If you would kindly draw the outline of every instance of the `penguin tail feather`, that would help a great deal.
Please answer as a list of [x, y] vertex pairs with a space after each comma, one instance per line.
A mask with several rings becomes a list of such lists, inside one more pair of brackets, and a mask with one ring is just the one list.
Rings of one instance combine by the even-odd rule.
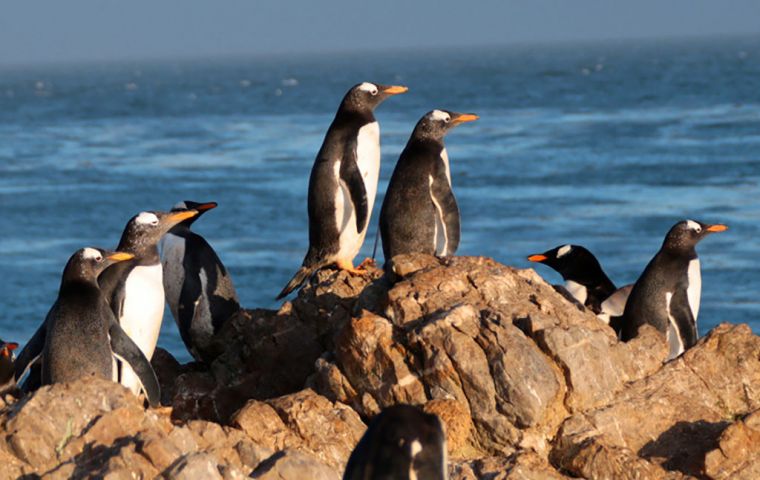
[[295, 274], [279, 294], [276, 298], [276, 300], [280, 300], [302, 285], [313, 273], [321, 267], [321, 265], [313, 265], [311, 266], [302, 266]]

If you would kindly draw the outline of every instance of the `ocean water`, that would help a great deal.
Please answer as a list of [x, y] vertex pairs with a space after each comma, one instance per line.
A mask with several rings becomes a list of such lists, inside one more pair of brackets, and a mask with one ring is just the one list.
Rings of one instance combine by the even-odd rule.
[[[280, 57], [0, 68], [0, 338], [24, 343], [39, 325], [57, 294], [62, 268], [72, 252], [85, 245], [115, 247], [127, 219], [143, 209], [167, 209], [180, 200], [217, 201], [220, 207], [204, 216], [193, 228], [209, 240], [231, 272], [244, 306], [277, 308], [274, 297], [299, 266], [307, 247], [306, 193], [310, 168], [339, 102], [349, 86], [365, 80], [410, 86], [407, 94], [392, 98], [378, 108], [383, 154], [379, 192], [363, 256], [371, 255], [382, 195], [397, 158], [419, 116], [434, 108], [477, 113], [482, 119], [459, 127], [447, 137], [454, 188], [462, 214], [461, 255], [487, 255], [512, 266], [529, 267], [526, 256], [565, 243], [583, 244], [594, 252], [617, 285], [634, 282], [674, 222], [686, 218], [729, 224], [730, 231], [709, 237], [698, 246], [703, 268], [702, 334], [720, 322], [745, 322], [760, 331], [760, 40], [756, 38], [469, 49], [458, 51], [404, 51]], [[184, 361], [188, 358], [168, 309], [159, 343]], [[539, 265], [538, 272], [553, 283], [562, 280], [554, 271]]]

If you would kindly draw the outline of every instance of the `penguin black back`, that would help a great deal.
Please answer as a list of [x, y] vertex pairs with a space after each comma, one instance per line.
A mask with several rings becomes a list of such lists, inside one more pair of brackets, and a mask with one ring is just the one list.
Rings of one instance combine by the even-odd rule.
[[616, 287], [603, 270], [598, 260], [588, 249], [579, 245], [561, 245], [543, 253], [529, 256], [528, 260], [545, 264], [561, 274], [566, 283], [565, 288], [579, 301], [597, 314], [601, 313], [601, 304], [616, 291]]
[[421, 409], [408, 405], [397, 405], [385, 409], [371, 421], [369, 427], [349, 458], [344, 475], [342, 480], [401, 480], [405, 479], [430, 480], [443, 480], [448, 478], [446, 443], [442, 425], [437, 416], [424, 413]]
[[238, 298], [230, 275], [214, 250], [203, 237], [192, 231], [190, 227], [201, 215], [217, 206], [215, 202], [200, 203], [184, 200], [171, 209], [173, 213], [189, 209], [199, 211], [198, 216], [186, 219], [172, 228], [161, 241], [161, 252], [164, 288], [167, 302], [178, 326], [182, 339], [190, 353], [199, 361], [209, 362], [221, 352], [212, 351], [212, 339], [221, 326], [240, 309]]
[[442, 256], [453, 255], [458, 248], [460, 237], [460, 218], [459, 209], [452, 190], [449, 160], [443, 140], [453, 126], [478, 119], [476, 115], [458, 113], [434, 109], [419, 120], [394, 169], [383, 203], [380, 216], [380, 229], [386, 266], [395, 255], [410, 253], [423, 253]]
[[726, 230], [726, 226], [721, 224], [709, 225], [691, 220], [685, 220], [674, 225], [667, 234], [661, 248], [649, 263], [635, 284], [627, 301], [624, 312], [622, 338], [626, 342], [638, 334], [639, 327], [645, 324], [650, 324], [665, 335], [670, 349], [669, 360], [676, 357], [695, 344], [698, 338], [697, 319], [700, 305], [701, 289], [701, 276], [699, 260], [695, 248], [696, 244], [709, 234]]

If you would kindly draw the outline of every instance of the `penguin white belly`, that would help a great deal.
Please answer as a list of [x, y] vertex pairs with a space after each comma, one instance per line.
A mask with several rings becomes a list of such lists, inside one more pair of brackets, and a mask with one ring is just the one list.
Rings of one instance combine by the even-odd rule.
[[587, 298], [588, 291], [586, 287], [572, 280], [565, 281], [565, 287], [570, 294], [580, 303], [584, 305]]
[[[335, 205], [335, 217], [339, 232], [339, 245], [337, 259], [353, 260], [361, 249], [368, 227], [377, 191], [380, 166], [380, 156], [379, 127], [377, 122], [373, 122], [362, 127], [358, 132], [356, 157], [358, 167], [361, 173], [367, 197], [367, 204], [368, 208], [367, 223], [360, 233], [356, 230], [356, 214], [348, 187], [340, 180], [336, 194]], [[340, 179], [340, 162], [335, 164], [335, 177]]]
[[689, 262], [688, 269], [688, 279], [687, 296], [689, 304], [695, 323], [697, 319], [700, 307], [701, 295], [701, 275], [700, 262], [697, 257]]
[[[125, 332], [143, 352], [149, 361], [155, 349], [160, 330], [165, 303], [163, 283], [162, 267], [160, 263], [152, 266], [137, 266], [129, 273], [125, 285], [125, 295], [121, 318], [119, 322]], [[128, 364], [122, 362], [121, 377], [121, 384], [131, 389], [134, 393], [139, 393], [140, 383], [139, 379]]]
[[185, 238], [169, 233], [162, 238], [160, 243], [162, 268], [163, 272], [163, 284], [165, 292], [165, 297], [174, 318], [177, 323], [179, 320], [178, 312], [179, 308], [179, 301], [185, 278], [184, 264], [185, 246]]
[[675, 358], [684, 352], [684, 343], [681, 337], [675, 318], [672, 316], [670, 307], [673, 294], [669, 292], [666, 292], [666, 310], [669, 322], [666, 337], [670, 351], [667, 360], [670, 360]]
[[434, 237], [433, 239], [435, 250], [435, 254], [438, 256], [445, 256], [448, 248], [448, 241], [446, 229], [446, 226], [443, 220], [443, 212], [441, 206], [436, 200], [432, 192], [432, 187], [434, 180], [432, 174], [429, 177], [429, 193], [435, 208], [434, 233]]

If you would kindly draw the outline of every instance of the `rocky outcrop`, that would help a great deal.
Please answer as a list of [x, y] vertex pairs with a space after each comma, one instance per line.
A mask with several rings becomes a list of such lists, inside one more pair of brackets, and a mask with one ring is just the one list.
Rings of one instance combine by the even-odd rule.
[[388, 276], [373, 268], [364, 277], [327, 269], [318, 273], [292, 302], [285, 303], [279, 311], [246, 310], [233, 317], [214, 341], [221, 354], [210, 366], [179, 363], [159, 348], [152, 360], [162, 386], [162, 409], [144, 409], [142, 402], [117, 384], [93, 379], [43, 388], [24, 399], [7, 396], [0, 405], [0, 478], [86, 478], [187, 478], [338, 479], [369, 418], [387, 406], [409, 402], [439, 416], [445, 425], [452, 479], [677, 478], [759, 478], [760, 464], [760, 340], [746, 325], [720, 325], [680, 358], [662, 365], [668, 352], [658, 332], [647, 328], [631, 343], [619, 343], [613, 331], [583, 307], [566, 299], [531, 270], [516, 270], [485, 258], [438, 258], [419, 255], [395, 257]]

